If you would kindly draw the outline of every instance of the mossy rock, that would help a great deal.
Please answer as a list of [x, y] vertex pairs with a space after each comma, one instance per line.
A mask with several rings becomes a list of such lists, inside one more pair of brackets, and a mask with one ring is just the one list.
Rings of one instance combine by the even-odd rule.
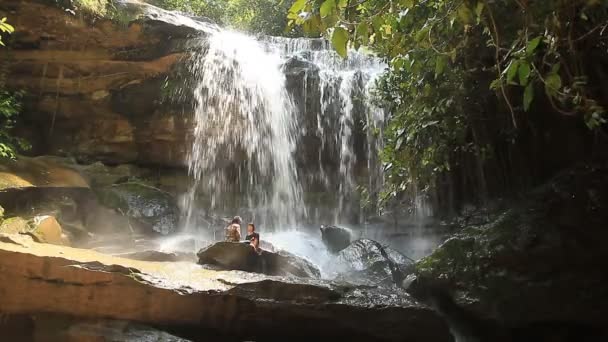
[[175, 231], [179, 218], [179, 210], [174, 198], [169, 194], [151, 186], [142, 183], [134, 182], [128, 182], [105, 187], [96, 190], [97, 195], [100, 202], [103, 206], [113, 209], [126, 216], [134, 219], [150, 227], [157, 232], [163, 234], [167, 234]]
[[608, 254], [605, 243], [608, 238], [608, 167], [589, 167], [570, 170], [559, 175], [549, 183], [532, 191], [525, 198], [509, 202], [509, 208], [490, 212], [487, 222], [464, 227], [428, 256], [418, 261], [415, 266], [416, 279], [407, 290], [419, 299], [448, 298], [456, 305], [480, 319], [512, 327], [523, 327], [533, 323], [568, 322], [593, 326], [604, 326], [605, 313], [608, 308], [608, 293], [605, 289]]
[[37, 216], [29, 219], [17, 216], [5, 219], [0, 224], [0, 233], [13, 234], [26, 234], [31, 236], [36, 242], [45, 243], [60, 245], [70, 245], [70, 241], [64, 234], [61, 226], [53, 216]]

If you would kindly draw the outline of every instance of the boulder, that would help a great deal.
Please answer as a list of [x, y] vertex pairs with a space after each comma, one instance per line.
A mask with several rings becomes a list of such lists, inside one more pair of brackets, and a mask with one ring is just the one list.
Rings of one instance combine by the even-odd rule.
[[30, 219], [19, 217], [6, 218], [0, 222], [0, 233], [17, 234], [26, 234], [31, 236], [37, 242], [61, 245], [70, 245], [69, 238], [64, 234], [61, 226], [53, 216], [37, 216]]
[[[216, 334], [224, 334], [224, 340], [283, 340], [296, 339], [339, 340], [447, 342], [453, 341], [445, 321], [429, 307], [419, 303], [404, 292], [386, 291], [371, 287], [344, 286], [318, 280], [288, 277], [273, 277], [252, 273], [203, 269], [194, 264], [166, 262], [161, 263], [131, 260], [68, 247], [39, 244], [22, 236], [0, 236], [0, 313], [5, 319], [21, 315], [34, 316], [61, 315], [76, 319], [100, 320], [108, 319], [166, 328], [173, 334], [195, 340], [208, 339]], [[33, 326], [13, 324], [13, 336], [30, 336]], [[50, 328], [59, 328], [62, 324], [53, 324]]]
[[284, 251], [273, 252], [262, 250], [261, 254], [256, 253], [251, 246], [245, 243], [218, 242], [200, 250], [197, 255], [199, 258], [199, 264], [206, 265], [214, 265], [229, 270], [238, 270], [252, 272], [263, 273], [269, 275], [277, 275], [316, 278], [320, 277], [320, 271], [311, 263], [307, 260]]
[[475, 335], [478, 340], [511, 341], [593, 341], [606, 340], [608, 333], [605, 314], [608, 310], [608, 291], [605, 285], [608, 280], [608, 250], [605, 245], [608, 238], [608, 167], [581, 167], [564, 172], [548, 183], [527, 194], [525, 199], [506, 202], [494, 212], [485, 214], [485, 219], [468, 225], [446, 241], [430, 255], [417, 262], [415, 266], [416, 277], [407, 290], [420, 299], [435, 303], [451, 320], [460, 322], [467, 335]]
[[112, 209], [149, 227], [155, 231], [165, 235], [174, 231], [177, 227], [180, 212], [175, 200], [171, 195], [156, 188], [141, 183], [133, 182], [114, 184], [110, 186], [95, 190], [98, 196], [99, 202], [106, 207]]
[[345, 228], [334, 226], [321, 226], [320, 230], [322, 236], [322, 240], [327, 247], [329, 251], [333, 253], [337, 253], [347, 247], [351, 244], [352, 234], [350, 230]]
[[340, 265], [345, 267], [340, 276], [351, 281], [376, 285], [395, 286], [400, 286], [407, 275], [410, 271], [408, 267], [411, 262], [402, 254], [395, 250], [369, 239], [358, 239], [338, 254], [338, 260]]

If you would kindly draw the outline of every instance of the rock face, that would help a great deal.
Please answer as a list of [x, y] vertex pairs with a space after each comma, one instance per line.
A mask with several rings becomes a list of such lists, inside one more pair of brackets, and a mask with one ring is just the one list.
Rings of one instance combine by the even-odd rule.
[[[0, 161], [0, 205], [4, 208], [6, 217], [11, 219], [12, 231], [26, 232], [32, 230], [24, 226], [38, 227], [38, 224], [29, 224], [38, 218], [49, 216], [56, 220], [57, 231], [61, 231], [67, 235], [61, 239], [65, 244], [69, 238], [76, 245], [85, 245], [91, 234], [122, 234], [125, 239], [138, 235], [156, 236], [174, 231], [179, 219], [179, 211], [173, 197], [166, 192], [139, 182], [129, 181], [132, 174], [135, 178], [144, 172], [128, 166], [112, 168], [96, 164], [80, 165], [69, 159], [45, 156], [35, 158], [21, 157], [16, 161], [6, 160]], [[105, 177], [99, 176], [100, 170], [116, 170]], [[58, 238], [45, 239], [39, 240], [58, 244]], [[123, 181], [117, 184], [106, 184], [110, 181]], [[60, 233], [48, 233], [43, 235], [55, 236]], [[90, 180], [93, 185], [89, 187]]]
[[171, 195], [151, 186], [135, 182], [127, 182], [113, 185], [96, 190], [100, 203], [106, 207], [116, 210], [125, 215], [138, 221], [143, 224], [160, 233], [165, 235], [172, 232], [177, 228], [180, 212], [174, 199]]
[[34, 158], [20, 157], [16, 160], [9, 160], [5, 159], [0, 162], [0, 190], [34, 187], [59, 188], [89, 188], [87, 181], [83, 178], [79, 172], [54, 161], [41, 157]]
[[358, 239], [338, 254], [338, 259], [341, 265], [346, 266], [346, 269], [341, 276], [349, 281], [362, 282], [375, 285], [394, 286], [402, 286], [401, 285], [407, 274], [411, 272], [407, 266], [411, 263], [400, 253], [375, 241], [367, 239]]
[[118, 1], [114, 4], [127, 24], [119, 24], [106, 19], [75, 15], [57, 5], [34, 1], [19, 1], [7, 0], [0, 5], [0, 15], [6, 14], [18, 29], [11, 44], [13, 64], [10, 69], [10, 87], [28, 92], [24, 102], [24, 125], [16, 130], [30, 140], [37, 154], [73, 155], [82, 160], [98, 160], [111, 163], [141, 162], [147, 164], [182, 166], [187, 148], [186, 140], [189, 134], [188, 115], [179, 115], [185, 106], [170, 99], [172, 72], [183, 58], [187, 38], [201, 34], [170, 16], [160, 16], [157, 9], [135, 1]]
[[269, 275], [278, 275], [285, 276], [289, 275], [300, 277], [316, 278], [320, 277], [320, 271], [310, 262], [284, 251], [271, 252], [265, 250], [259, 255], [254, 251], [252, 247], [245, 243], [222, 242], [218, 242], [203, 249], [198, 252], [199, 264], [204, 265], [214, 265], [229, 270], [237, 270], [261, 273]]
[[460, 324], [466, 335], [476, 336], [482, 340], [527, 341], [553, 340], [558, 341], [592, 341], [605, 340], [608, 336], [605, 314], [608, 310], [608, 289], [605, 285], [608, 280], [608, 250], [604, 245], [608, 238], [608, 170], [605, 166], [573, 169], [560, 175], [548, 184], [529, 194], [525, 200], [508, 204], [509, 209], [492, 214], [483, 222], [469, 226], [448, 240], [431, 255], [416, 263], [417, 278], [407, 290], [419, 298], [433, 300], [451, 319]]
[[[446, 324], [438, 315], [427, 307], [418, 303], [403, 292], [386, 294], [375, 288], [344, 287], [325, 282], [283, 278], [237, 272], [221, 272], [209, 270], [192, 263], [156, 263], [122, 259], [84, 250], [35, 243], [22, 237], [0, 236], [0, 313], [5, 317], [43, 313], [93, 320], [101, 318], [135, 322], [168, 328], [172, 333], [200, 340], [209, 336], [209, 331], [227, 335], [240, 340], [282, 340], [293, 338], [353, 339], [371, 341], [452, 341]], [[31, 327], [26, 326], [22, 333], [31, 334]]]
[[330, 252], [335, 253], [339, 252], [350, 245], [352, 237], [351, 231], [345, 228], [334, 226], [322, 226], [320, 229], [322, 237], [322, 240], [327, 247]]

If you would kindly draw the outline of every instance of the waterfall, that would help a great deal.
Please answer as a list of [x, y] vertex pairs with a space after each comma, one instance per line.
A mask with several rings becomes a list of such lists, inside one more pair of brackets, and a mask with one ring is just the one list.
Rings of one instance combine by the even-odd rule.
[[293, 226], [305, 214], [301, 199], [301, 190], [293, 156], [296, 136], [295, 118], [297, 113], [292, 100], [286, 89], [285, 75], [281, 72], [282, 60], [280, 55], [269, 51], [257, 40], [241, 33], [220, 29], [202, 42], [203, 46], [193, 55], [192, 72], [197, 83], [193, 93], [195, 101], [195, 123], [194, 140], [188, 161], [189, 171], [194, 180], [190, 195], [187, 216], [187, 226], [192, 224], [195, 207], [194, 200], [197, 192], [202, 191], [211, 199], [209, 210], [223, 212], [230, 210], [246, 208], [247, 212], [240, 215], [254, 219], [268, 227], [280, 227]]
[[[377, 79], [385, 69], [385, 64], [373, 55], [351, 50], [347, 59], [338, 56], [327, 41], [319, 39], [296, 39], [272, 37], [266, 40], [286, 58], [296, 59], [304, 63], [308, 63], [316, 73], [306, 72], [304, 83], [307, 93], [313, 92], [308, 87], [307, 79], [316, 77], [318, 81], [316, 92], [320, 108], [316, 115], [316, 126], [310, 130], [321, 142], [318, 152], [318, 171], [311, 177], [326, 186], [325, 191], [334, 191], [338, 199], [333, 215], [333, 223], [338, 224], [348, 220], [359, 207], [359, 203], [355, 199], [358, 185], [366, 186], [369, 191], [378, 191], [382, 181], [382, 172], [378, 154], [382, 146], [382, 129], [385, 118], [385, 111], [372, 102], [372, 93]], [[323, 154], [328, 155], [337, 162], [333, 170], [324, 162]], [[356, 172], [356, 168], [366, 169], [366, 182], [355, 178], [363, 176]], [[355, 150], [358, 145], [365, 145], [365, 152]], [[306, 114], [308, 106], [305, 98], [303, 108]]]
[[[238, 214], [263, 226], [265, 231], [282, 231], [317, 222], [309, 216], [309, 209], [329, 211], [332, 215], [317, 215], [316, 221], [339, 223], [359, 210], [356, 197], [357, 185], [372, 186], [380, 176], [375, 170], [379, 169], [378, 151], [381, 146], [381, 127], [384, 121], [384, 111], [371, 103], [370, 93], [376, 79], [385, 66], [375, 57], [353, 50], [346, 61], [338, 56], [324, 39], [294, 39], [270, 37], [253, 37], [237, 32], [217, 28], [206, 33], [192, 53], [190, 69], [195, 85], [192, 90], [194, 105], [194, 132], [192, 145], [187, 162], [193, 184], [185, 197], [186, 227], [192, 231], [200, 230], [200, 215], [229, 217]], [[322, 199], [311, 205], [305, 194], [315, 192], [334, 198], [333, 205]], [[363, 183], [360, 177], [368, 177]]]

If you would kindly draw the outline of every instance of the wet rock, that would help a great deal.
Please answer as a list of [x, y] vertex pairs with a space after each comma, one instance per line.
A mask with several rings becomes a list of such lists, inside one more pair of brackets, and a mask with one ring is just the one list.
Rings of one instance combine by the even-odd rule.
[[365, 283], [374, 285], [395, 286], [400, 286], [407, 275], [411, 271], [408, 265], [412, 263], [401, 253], [370, 239], [358, 239], [338, 254], [338, 259], [341, 266], [345, 267], [341, 275], [341, 277], [354, 282]]
[[172, 252], [164, 252], [152, 250], [148, 250], [144, 251], [141, 251], [129, 253], [117, 254], [115, 256], [129, 259], [145, 261], [162, 262], [192, 261], [192, 262], [196, 261], [196, 257], [194, 253]]
[[337, 253], [347, 247], [351, 244], [352, 234], [350, 230], [345, 228], [334, 226], [321, 226], [320, 231], [321, 229], [322, 240], [329, 250], [333, 253]]
[[167, 234], [172, 232], [176, 229], [179, 218], [179, 210], [175, 201], [171, 195], [153, 187], [144, 184], [133, 182], [116, 184], [96, 190], [100, 203], [106, 207], [111, 208], [130, 218], [148, 226], [155, 231], [162, 234]]
[[604, 340], [608, 335], [605, 323], [605, 314], [608, 310], [608, 291], [605, 285], [608, 278], [604, 270], [608, 268], [608, 249], [604, 246], [608, 238], [608, 170], [604, 167], [581, 167], [563, 173], [547, 184], [529, 193], [525, 199], [507, 204], [506, 209], [484, 214], [487, 218], [480, 225], [470, 224], [442, 244], [433, 254], [418, 261], [415, 266], [417, 277], [407, 290], [422, 300], [435, 301], [440, 308], [456, 320], [468, 317], [467, 322], [482, 321], [501, 328], [509, 337], [505, 340], [547, 340], [559, 331], [560, 341]]
[[307, 260], [284, 251], [272, 252], [263, 250], [259, 256], [252, 247], [245, 243], [219, 242], [201, 250], [197, 255], [199, 258], [199, 264], [205, 265], [206, 264], [219, 266], [223, 269], [262, 273], [269, 275], [291, 275], [299, 277], [320, 277], [320, 271], [311, 263]]
[[[76, 319], [110, 319], [166, 328], [174, 334], [197, 340], [209, 339], [209, 331], [228, 336], [230, 340], [281, 340], [298, 339], [338, 340], [447, 342], [452, 340], [447, 325], [434, 311], [414, 300], [404, 292], [396, 291], [387, 292], [371, 287], [342, 286], [318, 280], [289, 277], [272, 277], [253, 273], [213, 271], [189, 263], [151, 262], [130, 260], [72, 248], [39, 244], [23, 238], [16, 237], [11, 239], [0, 239], [0, 313], [5, 319], [26, 313], [30, 315], [64, 315]], [[29, 336], [33, 326], [13, 324], [12, 334]]]

